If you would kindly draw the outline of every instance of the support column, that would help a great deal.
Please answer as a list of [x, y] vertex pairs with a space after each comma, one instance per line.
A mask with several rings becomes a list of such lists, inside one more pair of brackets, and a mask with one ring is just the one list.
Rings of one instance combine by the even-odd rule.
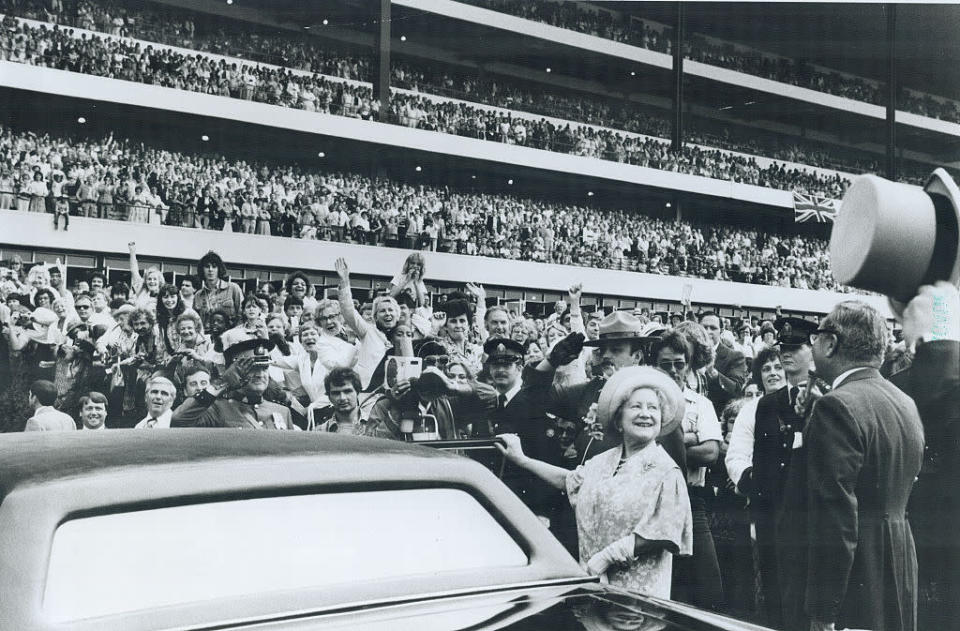
[[375, 48], [372, 67], [373, 91], [373, 98], [380, 100], [379, 121], [387, 122], [389, 114], [390, 90], [391, 0], [380, 0], [376, 5], [377, 9], [375, 15]]
[[896, 4], [884, 4], [883, 9], [886, 15], [887, 57], [888, 66], [887, 70], [886, 137], [886, 177], [891, 180], [897, 180], [896, 131], [897, 80], [896, 71]]
[[684, 105], [683, 90], [683, 81], [684, 77], [683, 62], [685, 12], [683, 2], [676, 2], [676, 21], [674, 27], [673, 50], [673, 77], [674, 81], [673, 106], [673, 120], [671, 140], [671, 146], [674, 151], [678, 151], [682, 148], [683, 140], [683, 109]]

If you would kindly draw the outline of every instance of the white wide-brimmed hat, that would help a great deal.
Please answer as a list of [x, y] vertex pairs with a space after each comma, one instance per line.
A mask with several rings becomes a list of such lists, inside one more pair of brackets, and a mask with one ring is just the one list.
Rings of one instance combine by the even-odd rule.
[[679, 386], [664, 372], [652, 367], [644, 366], [631, 366], [620, 369], [613, 374], [603, 387], [598, 398], [596, 420], [605, 427], [610, 423], [612, 417], [626, 400], [638, 389], [649, 388], [663, 393], [665, 405], [665, 409], [661, 410], [661, 421], [660, 438], [669, 434], [681, 423], [685, 413], [685, 399]]

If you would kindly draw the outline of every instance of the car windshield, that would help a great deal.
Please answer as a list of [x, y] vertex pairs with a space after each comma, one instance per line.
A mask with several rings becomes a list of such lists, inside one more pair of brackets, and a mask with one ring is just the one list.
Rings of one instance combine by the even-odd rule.
[[458, 489], [435, 488], [336, 493], [242, 500], [180, 506], [80, 518], [65, 522], [55, 532], [42, 607], [54, 621], [76, 620], [169, 605], [276, 590], [320, 587], [418, 575], [527, 565], [529, 559], [515, 541], [471, 495]]

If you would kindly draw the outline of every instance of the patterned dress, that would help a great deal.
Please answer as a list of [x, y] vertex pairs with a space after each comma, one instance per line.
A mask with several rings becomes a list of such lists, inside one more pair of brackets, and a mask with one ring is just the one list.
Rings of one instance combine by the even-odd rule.
[[568, 474], [565, 484], [569, 499], [575, 510], [578, 529], [581, 565], [585, 567], [590, 558], [612, 543], [632, 533], [649, 540], [667, 541], [671, 545], [642, 555], [627, 568], [622, 570], [611, 569], [607, 574], [610, 584], [647, 595], [669, 599], [672, 573], [672, 554], [688, 555], [692, 553], [692, 519], [685, 481], [681, 471], [662, 447], [653, 442], [628, 458], [617, 472], [622, 446], [611, 449], [598, 455]]

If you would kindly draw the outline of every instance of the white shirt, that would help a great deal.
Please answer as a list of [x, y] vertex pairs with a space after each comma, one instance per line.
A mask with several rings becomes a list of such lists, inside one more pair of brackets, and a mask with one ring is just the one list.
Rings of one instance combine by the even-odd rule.
[[354, 366], [357, 360], [357, 347], [337, 337], [322, 332], [316, 346], [320, 359], [321, 363], [329, 370], [339, 367], [345, 367], [350, 368]]
[[835, 389], [849, 376], [855, 372], [863, 370], [867, 370], [871, 367], [865, 367], [861, 366], [850, 369], [842, 373], [834, 380], [832, 384], [831, 389]]
[[743, 405], [734, 422], [724, 463], [729, 477], [737, 485], [744, 472], [754, 465], [752, 461], [755, 439], [755, 428], [756, 414], [759, 398], [755, 398]]
[[84, 425], [80, 427], [81, 431], [85, 430], [90, 431], [96, 431], [103, 430], [107, 429], [105, 425], [106, 424], [101, 423], [100, 427], [94, 428], [89, 428]]
[[518, 378], [512, 388], [504, 393], [502, 393], [505, 397], [504, 405], [507, 405], [516, 395], [520, 391], [522, 387], [522, 379]]
[[148, 415], [135, 426], [135, 429], [157, 429], [170, 428], [170, 425], [172, 417], [172, 410], [168, 409], [155, 420], [157, 421], [151, 428], [148, 424], [152, 417]]
[[328, 372], [318, 353], [317, 360], [312, 362], [308, 350], [300, 348], [298, 352], [274, 358], [274, 364], [289, 371], [285, 373], [285, 382], [288, 389], [295, 392], [302, 388], [312, 402], [325, 397], [324, 380]]
[[[686, 400], [686, 411], [681, 425], [684, 433], [691, 432], [697, 434], [697, 445], [712, 440], [723, 441], [722, 429], [712, 403], [705, 397], [685, 387], [683, 394]], [[688, 467], [687, 482], [689, 486], [704, 487], [707, 467]]]
[[77, 430], [72, 417], [58, 410], [52, 406], [40, 406], [35, 411], [33, 416], [28, 420], [24, 431], [46, 431]]

